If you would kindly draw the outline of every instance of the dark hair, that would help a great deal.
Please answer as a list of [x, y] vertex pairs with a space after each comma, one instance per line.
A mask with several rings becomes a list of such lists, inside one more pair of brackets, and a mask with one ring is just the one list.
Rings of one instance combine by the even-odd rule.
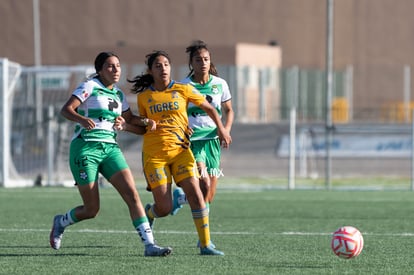
[[[207, 47], [207, 45], [204, 41], [200, 40], [195, 40], [191, 45], [186, 48], [186, 53], [189, 53], [189, 63], [188, 63], [190, 71], [188, 75], [189, 76], [191, 76], [194, 72], [194, 70], [191, 65], [193, 59], [195, 54], [199, 52], [199, 51], [203, 49], [207, 50], [210, 54], [210, 58], [211, 56], [211, 54]], [[215, 66], [212, 62], [210, 62], [210, 66], [209, 73], [213, 75], [218, 76], [218, 72]]]
[[[131, 80], [127, 78], [127, 82], [134, 83], [132, 89], [131, 87], [131, 92], [135, 94], [143, 91], [153, 84], [154, 82], [153, 76], [147, 72], [148, 73], [143, 73], [140, 75], [138, 75]], [[170, 63], [171, 63], [171, 61], [169, 55], [164, 51], [154, 51], [151, 53], [146, 55], [146, 60], [145, 62], [147, 66], [147, 71], [151, 69], [153, 64], [155, 60], [158, 56], [163, 56], [167, 58]]]
[[95, 59], [95, 60], [94, 64], [96, 73], [97, 73], [102, 70], [103, 66], [107, 59], [108, 58], [114, 56], [118, 58], [119, 61], [119, 57], [114, 53], [109, 51], [106, 52], [103, 52], [99, 53]]

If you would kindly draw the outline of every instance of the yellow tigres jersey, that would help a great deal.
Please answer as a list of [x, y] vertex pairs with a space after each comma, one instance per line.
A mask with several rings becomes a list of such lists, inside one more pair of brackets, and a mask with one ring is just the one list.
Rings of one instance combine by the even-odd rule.
[[148, 131], [144, 134], [143, 145], [143, 152], [153, 156], [161, 156], [167, 153], [171, 156], [177, 154], [184, 149], [188, 149], [190, 144], [189, 137], [186, 133], [188, 124], [187, 108], [189, 101], [195, 105], [201, 105], [205, 100], [204, 96], [196, 89], [191, 85], [172, 81], [165, 91], [157, 91], [151, 86], [142, 92], [138, 93], [137, 98], [139, 114], [157, 122], [157, 129], [154, 131]]

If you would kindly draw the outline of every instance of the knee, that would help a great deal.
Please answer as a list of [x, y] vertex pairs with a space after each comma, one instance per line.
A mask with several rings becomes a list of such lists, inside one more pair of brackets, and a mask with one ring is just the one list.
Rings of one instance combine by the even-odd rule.
[[160, 205], [156, 205], [156, 209], [155, 209], [157, 217], [163, 217], [167, 216], [171, 213], [172, 209], [172, 203], [167, 203]]

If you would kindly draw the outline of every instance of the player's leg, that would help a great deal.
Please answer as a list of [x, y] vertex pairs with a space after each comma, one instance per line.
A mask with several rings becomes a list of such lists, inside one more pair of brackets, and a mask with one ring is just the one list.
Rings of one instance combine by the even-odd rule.
[[171, 185], [170, 181], [169, 183], [163, 184], [156, 187], [151, 187], [151, 191], [153, 195], [154, 202], [151, 206], [151, 210], [156, 216], [154, 217], [164, 217], [170, 214], [172, 207]]
[[[206, 202], [207, 202], [207, 198], [209, 197], [209, 189], [210, 181], [206, 166], [204, 162], [197, 162], [197, 167], [200, 175], [199, 180], [200, 188], [203, 194], [203, 196]], [[188, 202], [186, 196], [184, 192], [181, 188], [177, 186], [174, 190], [173, 193], [173, 207], [171, 213], [171, 215], [176, 215], [178, 212], [183, 206], [183, 205], [188, 204]]]
[[221, 171], [220, 165], [221, 151], [220, 142], [217, 138], [213, 140], [208, 140], [205, 144], [204, 148], [206, 157], [205, 161], [208, 173], [209, 183], [209, 190], [206, 197], [206, 201], [208, 204], [212, 203], [216, 193], [218, 180], [219, 177], [223, 176], [222, 169]]
[[180, 181], [177, 184], [181, 186], [181, 187], [185, 193], [192, 212], [193, 220], [198, 234], [200, 245], [200, 253], [203, 255], [224, 255], [224, 253], [220, 251], [215, 249], [210, 243], [209, 214], [208, 210], [205, 204], [202, 193], [200, 189], [198, 179], [195, 177], [191, 177]]
[[84, 142], [81, 138], [73, 140], [70, 147], [70, 167], [83, 202], [83, 205], [71, 209], [64, 214], [56, 215], [53, 220], [53, 225], [50, 234], [50, 246], [55, 249], [60, 249], [64, 230], [68, 226], [85, 219], [89, 219], [95, 217], [98, 213], [100, 204], [97, 179], [98, 179], [98, 171], [97, 169], [100, 158], [95, 147], [96, 143]]
[[209, 169], [206, 165], [205, 161], [197, 161], [197, 167], [200, 175], [199, 180], [199, 182], [200, 188], [203, 194], [203, 196], [207, 204], [209, 202], [208, 199], [210, 196], [210, 186], [211, 186], [210, 182]]
[[218, 177], [214, 175], [210, 175], [209, 178], [209, 183], [210, 183], [209, 187], [209, 191], [208, 195], [206, 199], [206, 203], [207, 201], [210, 205], [213, 201], [216, 193], [218, 180]]
[[[202, 190], [208, 209], [215, 196], [217, 188], [218, 178], [224, 175], [223, 174], [220, 165], [221, 151], [219, 139], [208, 140], [196, 141], [191, 144], [191, 148], [194, 156], [197, 162], [197, 166], [200, 176], [200, 188]], [[188, 203], [184, 193], [178, 188], [176, 188], [173, 193], [173, 210], [170, 215], [175, 215], [181, 209], [183, 205]]]
[[[205, 193], [205, 197], [206, 205], [211, 216], [211, 211], [210, 206], [214, 198], [216, 191], [218, 179], [222, 174], [220, 167], [220, 143], [218, 139], [213, 140], [209, 140], [205, 141], [203, 146], [204, 158], [203, 157], [205, 167], [203, 171], [205, 171], [204, 176], [203, 174], [201, 178], [205, 181], [204, 182], [208, 182], [208, 192]], [[210, 246], [215, 247], [215, 244], [210, 240]], [[200, 181], [200, 186], [202, 186], [203, 182], [204, 181]], [[199, 242], [197, 245], [200, 246]]]
[[155, 244], [153, 233], [137, 190], [135, 184], [132, 174], [121, 151], [117, 145], [108, 143], [106, 151], [108, 155], [104, 162], [101, 165], [101, 171], [105, 177], [109, 179], [109, 181], [119, 193], [127, 205], [129, 210], [131, 220], [142, 241], [145, 246], [144, 256], [168, 256], [172, 251], [172, 249], [168, 247], [161, 247]]
[[172, 179], [170, 169], [167, 164], [167, 160], [164, 158], [158, 158], [146, 155], [147, 154], [143, 153], [142, 158], [144, 170], [144, 174], [147, 182], [148, 189], [151, 190], [153, 196], [154, 202], [153, 204], [146, 204], [145, 211], [148, 218], [152, 228], [155, 219], [161, 217], [169, 215], [172, 209], [172, 204], [171, 187]]
[[[206, 156], [204, 148], [206, 141], [202, 140], [203, 141], [193, 141], [191, 144], [191, 150], [193, 154], [197, 164], [197, 168], [200, 176], [199, 181], [201, 190], [205, 199], [207, 199], [209, 191], [209, 187], [210, 183], [209, 182], [208, 169], [205, 163]], [[176, 187], [173, 193], [173, 208], [170, 215], [176, 215], [181, 208], [182, 208], [184, 204], [188, 204], [187, 198], [186, 198], [185, 194], [180, 187]]]
[[[214, 248], [210, 245], [209, 213], [204, 200], [200, 187], [198, 179], [198, 173], [195, 161], [191, 151], [185, 151], [176, 157], [172, 166], [172, 174], [178, 186], [182, 188], [186, 196], [191, 209], [192, 214], [200, 242], [200, 251], [202, 255], [224, 255], [224, 253]], [[185, 173], [183, 173], [183, 167], [185, 167]]]
[[61, 245], [61, 242], [65, 228], [71, 225], [86, 219], [89, 219], [95, 217], [99, 210], [99, 200], [98, 183], [91, 183], [86, 185], [80, 186], [78, 184], [78, 189], [81, 195], [84, 204], [71, 209], [64, 214], [59, 214], [54, 217], [52, 229], [50, 233], [50, 244], [52, 248], [56, 249], [60, 249]]

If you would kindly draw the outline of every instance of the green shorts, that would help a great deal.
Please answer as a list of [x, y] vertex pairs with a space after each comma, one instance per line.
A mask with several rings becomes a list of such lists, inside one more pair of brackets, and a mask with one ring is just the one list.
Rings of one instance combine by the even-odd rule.
[[84, 185], [98, 181], [99, 173], [100, 173], [109, 181], [114, 174], [129, 167], [122, 152], [117, 144], [100, 142], [90, 141], [86, 142], [81, 138], [76, 138], [71, 142], [70, 149], [70, 159], [69, 161], [72, 174], [77, 184]]
[[216, 174], [216, 172], [220, 167], [221, 150], [220, 143], [219, 139], [211, 139], [209, 140], [197, 140], [191, 142], [191, 149], [197, 162], [201, 162], [205, 164], [208, 170], [209, 175]]

